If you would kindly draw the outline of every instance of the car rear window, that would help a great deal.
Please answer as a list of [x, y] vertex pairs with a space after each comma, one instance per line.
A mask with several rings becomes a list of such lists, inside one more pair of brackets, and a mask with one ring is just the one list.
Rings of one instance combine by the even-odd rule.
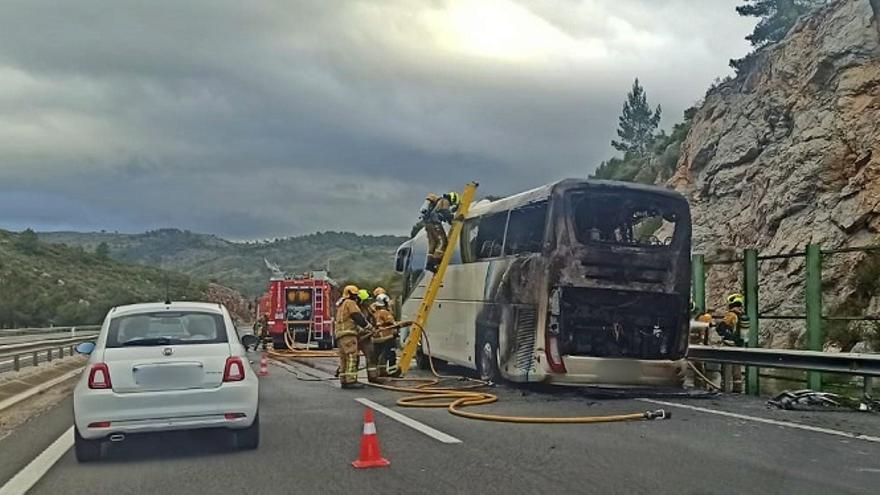
[[200, 312], [164, 312], [135, 314], [118, 317], [111, 320], [107, 338], [106, 347], [111, 348], [135, 346], [174, 345], [217, 343], [228, 342], [223, 316], [219, 314]]

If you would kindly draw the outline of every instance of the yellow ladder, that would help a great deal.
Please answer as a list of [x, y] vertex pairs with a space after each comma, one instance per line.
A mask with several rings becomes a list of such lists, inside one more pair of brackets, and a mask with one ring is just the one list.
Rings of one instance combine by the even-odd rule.
[[[422, 335], [422, 331], [426, 324], [436, 297], [442, 285], [446, 271], [455, 251], [458, 246], [464, 220], [453, 220], [451, 229], [448, 235], [448, 241], [447, 248], [441, 261], [427, 288], [399, 361], [399, 366], [402, 376], [406, 374], [410, 367]], [[478, 186], [477, 182], [471, 182], [465, 186], [455, 218], [464, 218], [468, 212]]]

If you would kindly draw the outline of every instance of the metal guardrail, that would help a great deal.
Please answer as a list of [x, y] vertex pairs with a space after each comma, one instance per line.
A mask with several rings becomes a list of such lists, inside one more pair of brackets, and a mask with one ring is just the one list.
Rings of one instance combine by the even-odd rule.
[[0, 345], [0, 358], [8, 357], [15, 354], [31, 352], [38, 350], [43, 350], [49, 348], [54, 348], [63, 347], [67, 345], [75, 345], [79, 343], [88, 341], [95, 340], [98, 334], [91, 333], [71, 338], [56, 339], [31, 342]]
[[46, 340], [28, 343], [0, 345], [0, 372], [9, 371], [18, 371], [24, 366], [30, 365], [36, 366], [42, 361], [51, 362], [53, 358], [63, 358], [66, 352], [68, 356], [73, 356], [76, 345], [80, 343], [95, 340], [98, 334], [93, 334], [64, 339]]
[[880, 375], [880, 354], [836, 353], [829, 353], [813, 351], [787, 350], [755, 348], [723, 347], [717, 347], [697, 345], [690, 345], [687, 358], [700, 361], [745, 365], [768, 368], [782, 368], [876, 377]]
[[4, 337], [28, 335], [37, 335], [49, 333], [60, 333], [69, 332], [73, 330], [77, 332], [82, 331], [92, 331], [96, 332], [101, 329], [101, 325], [79, 325], [75, 326], [47, 327], [40, 328], [36, 327], [30, 328], [0, 329], [0, 337]]

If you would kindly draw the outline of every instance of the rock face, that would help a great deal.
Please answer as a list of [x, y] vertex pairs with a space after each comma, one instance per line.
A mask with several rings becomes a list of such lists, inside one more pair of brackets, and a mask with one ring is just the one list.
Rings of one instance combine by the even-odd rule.
[[[694, 218], [694, 251], [712, 257], [732, 255], [754, 246], [763, 254], [802, 252], [807, 243], [819, 243], [826, 249], [879, 243], [880, 225], [880, 27], [871, 0], [837, 0], [797, 24], [783, 41], [757, 52], [748, 67], [742, 69], [737, 77], [710, 90], [695, 117], [670, 185], [691, 198]], [[760, 306], [762, 313], [804, 315], [803, 259], [760, 263]], [[865, 258], [865, 254], [827, 255], [823, 265], [824, 303], [826, 314], [853, 296], [854, 267]], [[741, 271], [737, 265], [710, 269], [708, 283], [710, 308], [722, 309], [723, 294], [741, 287]], [[793, 348], [805, 329], [803, 322], [774, 322], [762, 320], [762, 345]], [[880, 306], [874, 299], [864, 309]]]
[[220, 303], [226, 306], [236, 323], [245, 324], [252, 322], [253, 318], [250, 301], [237, 291], [228, 287], [212, 283], [207, 286], [204, 296], [206, 301], [211, 302]]

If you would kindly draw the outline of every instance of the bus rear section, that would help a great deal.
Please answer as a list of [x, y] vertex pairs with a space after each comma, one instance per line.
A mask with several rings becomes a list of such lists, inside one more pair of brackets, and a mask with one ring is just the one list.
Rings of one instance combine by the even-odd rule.
[[678, 194], [654, 188], [616, 185], [612, 183], [595, 183], [562, 191], [556, 222], [556, 248], [550, 258], [548, 322], [544, 337], [549, 381], [556, 383], [582, 383], [637, 386], [680, 386], [683, 381], [689, 322], [690, 256], [691, 225], [688, 203]]

